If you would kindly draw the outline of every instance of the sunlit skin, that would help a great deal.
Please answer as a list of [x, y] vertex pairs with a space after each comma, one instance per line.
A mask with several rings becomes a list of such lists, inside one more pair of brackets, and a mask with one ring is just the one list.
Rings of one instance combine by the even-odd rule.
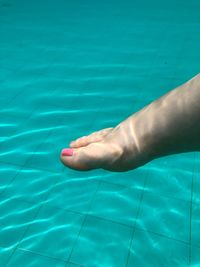
[[115, 127], [111, 128], [107, 128], [77, 139], [70, 143], [70, 148], [62, 150], [60, 157], [63, 164], [72, 169], [83, 171], [100, 168], [111, 171], [121, 172], [131, 170], [143, 165], [148, 162], [159, 157], [172, 154], [195, 151], [200, 151], [200, 73], [187, 82], [161, 97], [128, 118]]

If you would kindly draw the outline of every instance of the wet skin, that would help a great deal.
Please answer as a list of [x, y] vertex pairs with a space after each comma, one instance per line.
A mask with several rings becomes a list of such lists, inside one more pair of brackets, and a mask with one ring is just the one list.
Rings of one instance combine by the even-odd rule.
[[120, 172], [134, 169], [154, 159], [167, 155], [186, 152], [196, 151], [200, 151], [200, 73], [193, 78], [150, 104], [128, 118], [115, 127], [101, 130], [80, 138], [70, 143], [70, 148], [62, 150], [60, 157], [64, 165], [73, 169], [83, 171], [100, 168], [112, 171]]

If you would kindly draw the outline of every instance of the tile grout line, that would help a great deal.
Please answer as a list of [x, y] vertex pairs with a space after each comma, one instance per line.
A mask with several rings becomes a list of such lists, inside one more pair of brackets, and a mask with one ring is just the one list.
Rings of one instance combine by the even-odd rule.
[[[187, 203], [190, 203], [190, 200], [185, 199], [181, 198], [176, 198], [178, 197], [171, 196], [164, 194], [155, 193], [148, 191], [145, 192], [148, 194], [152, 194], [156, 196], [161, 197], [167, 198], [179, 201], [183, 201]], [[103, 180], [101, 181], [104, 183], [106, 183], [112, 185], [120, 186], [125, 188], [129, 188], [138, 189], [137, 187], [128, 186], [120, 184], [107, 181]]]
[[[27, 226], [22, 236], [13, 250], [13, 251], [10, 256], [5, 266], [6, 267], [14, 254], [18, 248], [19, 250], [20, 248], [20, 244], [25, 236], [30, 226], [31, 225], [27, 225]], [[38, 209], [35, 213], [31, 221], [31, 222], [35, 221], [35, 220], [37, 217], [41, 209], [45, 204], [44, 203], [40, 203], [38, 207]], [[50, 191], [44, 198], [43, 201], [45, 202], [51, 192], [52, 189], [53, 191], [52, 187]], [[59, 178], [58, 178], [55, 183], [56, 184], [58, 182]], [[30, 204], [30, 202], [24, 201], [25, 202]]]
[[[45, 143], [45, 142], [49, 137], [49, 135], [50, 137], [52, 133], [53, 135], [53, 130], [54, 129], [50, 130], [41, 143], [37, 145], [35, 151], [34, 149], [34, 154], [31, 156], [26, 160], [24, 165], [26, 165], [27, 162], [33, 157], [37, 150], [37, 149], [41, 144]], [[89, 126], [91, 128], [95, 121], [96, 117], [91, 121], [91, 122]], [[98, 112], [101, 108], [100, 107], [95, 111]], [[60, 119], [58, 123], [58, 124], [62, 122], [62, 119]]]
[[[24, 164], [20, 165], [22, 166], [18, 165], [13, 165], [15, 166], [19, 166], [20, 167], [18, 171], [17, 170], [17, 174], [13, 177], [15, 178], [12, 178], [10, 183], [8, 183], [6, 187], [0, 195], [5, 192], [5, 191], [7, 188], [15, 179], [20, 173], [20, 171], [22, 171], [25, 167], [26, 164], [29, 160], [34, 154], [31, 156], [26, 160], [25, 160]], [[51, 132], [51, 130], [50, 133], [49, 132], [46, 136], [47, 139], [50, 134]], [[35, 148], [37, 149], [41, 143]], [[34, 150], [34, 153], [36, 153], [36, 150]]]
[[[33, 157], [38, 148], [41, 144], [45, 143], [45, 140], [49, 138], [49, 137], [52, 133], [53, 129], [52, 130], [51, 129], [47, 135], [46, 135], [41, 143], [37, 145], [34, 151], [34, 154], [29, 157], [25, 162], [23, 165], [14, 164], [12, 165], [19, 166], [21, 170], [23, 168], [24, 168], [29, 160]], [[26, 119], [24, 123], [25, 123], [34, 116], [32, 115], [34, 114], [28, 114], [30, 115], [26, 117]], [[95, 121], [95, 117], [94, 120], [91, 122], [89, 127], [91, 128]], [[48, 95], [53, 95], [54, 92], [56, 92], [56, 89], [55, 89]], [[35, 110], [36, 112], [39, 107], [39, 103], [34, 110]], [[61, 106], [53, 105], [49, 105], [52, 107], [59, 107]], [[9, 162], [1, 161], [2, 162], [6, 164], [10, 164]], [[101, 107], [99, 107], [96, 112], [100, 111], [101, 109]], [[51, 170], [44, 169], [40, 169], [43, 170], [49, 171]], [[63, 119], [60, 119], [60, 123], [62, 120]], [[23, 92], [21, 91], [19, 94], [20, 94]], [[81, 95], [81, 92], [78, 94]]]
[[[191, 203], [191, 200], [188, 200], [183, 198], [179, 198], [172, 196], [171, 196], [164, 194], [153, 193], [148, 191], [145, 192], [148, 194], [152, 194], [156, 196], [161, 197], [167, 198], [179, 201], [183, 201], [187, 203]], [[102, 182], [103, 183], [120, 187], [125, 188], [139, 189], [136, 187], [129, 186], [122, 184], [116, 183], [107, 181], [102, 179], [103, 175], [99, 178], [95, 180], [101, 180]], [[45, 172], [57, 174], [61, 172], [59, 171], [55, 171], [43, 168], [31, 167], [32, 166], [26, 168], [29, 169], [37, 170], [41, 171], [45, 171]], [[19, 172], [25, 168], [23, 167], [27, 167], [26, 166], [8, 162], [2, 161], [0, 161], [0, 163], [5, 164], [12, 166], [19, 167], [18, 171], [16, 172]], [[196, 200], [193, 200], [192, 203], [196, 203]], [[4, 189], [1, 193], [0, 195], [3, 194]], [[65, 171], [65, 166], [63, 166], [63, 168]], [[32, 154], [31, 158], [33, 156]], [[63, 170], [61, 171], [62, 173], [63, 171]], [[14, 179], [13, 177], [12, 181]], [[17, 173], [16, 176], [18, 175]], [[67, 176], [67, 173], [66, 174]]]
[[[52, 209], [50, 208], [60, 210], [64, 212], [68, 212], [73, 213], [84, 216], [92, 217], [99, 220], [105, 221], [116, 224], [123, 226], [123, 227], [134, 228], [134, 226], [126, 224], [108, 219], [85, 213], [83, 213], [73, 210], [69, 209], [65, 209], [58, 207], [50, 205], [44, 203], [40, 205], [42, 205], [46, 207]], [[189, 245], [189, 242], [181, 240], [165, 235], [158, 233], [155, 232], [150, 230], [146, 230], [142, 228], [135, 226], [135, 228], [141, 231], [146, 232], [152, 233], [156, 235], [161, 236], [165, 238], [179, 242], [184, 244]], [[33, 204], [34, 203], [26, 200], [19, 200], [21, 201], [29, 204]], [[197, 246], [193, 245], [198, 248], [200, 246]], [[99, 179], [98, 182], [101, 182]], [[52, 188], [51, 190], [53, 190]], [[59, 181], [59, 178], [58, 179]]]
[[[90, 210], [96, 195], [101, 185], [101, 179], [98, 183], [98, 185], [96, 190], [93, 196], [87, 211], [87, 213], [86, 213], [81, 226], [80, 229], [80, 230], [75, 240], [70, 253], [68, 258], [68, 262], [69, 262], [72, 256], [74, 249], [79, 238], [82, 231], [82, 230], [87, 218], [88, 218], [88, 214]], [[67, 267], [67, 265], [64, 266]]]
[[140, 201], [137, 212], [135, 219], [135, 224], [134, 222], [133, 228], [132, 235], [130, 239], [130, 243], [128, 251], [128, 253], [126, 261], [125, 267], [128, 267], [129, 259], [130, 259], [131, 249], [133, 242], [134, 234], [135, 236], [136, 225], [138, 218], [141, 207], [144, 194], [144, 192], [147, 182], [149, 175], [149, 171], [145, 179], [143, 186], [142, 195], [141, 193]]
[[[25, 86], [25, 88], [24, 88], [21, 90], [10, 99], [9, 100], [6, 104], [6, 106], [7, 106], [13, 102], [19, 95], [23, 94], [23, 92], [25, 92], [27, 88], [26, 87], [26, 86], [30, 85], [33, 81], [37, 81], [41, 80], [41, 76], [42, 78], [44, 73], [45, 73], [46, 69], [46, 67], [44, 70], [40, 72], [36, 78], [33, 78], [23, 86]], [[27, 68], [25, 67], [19, 70], [20, 71], [14, 72], [16, 73], [14, 74], [19, 73]], [[47, 69], [51, 64], [53, 63], [50, 63], [47, 65]], [[6, 84], [6, 81], [5, 82]]]
[[[41, 253], [32, 251], [32, 250], [21, 248], [18, 247], [17, 249], [21, 251], [23, 251], [36, 255], [40, 256], [45, 257], [52, 260], [57, 260], [65, 263], [66, 261], [55, 257], [51, 257], [47, 255], [45, 255]], [[9, 263], [8, 261], [7, 264]]]
[[[133, 226], [123, 223], [119, 222], [104, 218], [89, 214], [78, 212], [74, 210], [69, 209], [65, 209], [51, 205], [49, 205], [44, 203], [40, 205], [45, 205], [50, 208], [53, 208], [67, 212], [70, 212], [78, 214], [85, 216], [85, 215], [101, 220], [107, 221], [113, 223], [118, 224], [123, 226], [132, 228]], [[143, 229], [139, 227], [135, 226], [136, 229], [147, 232], [151, 232], [157, 235], [160, 235], [166, 238], [171, 239], [176, 241], [181, 242], [185, 244], [189, 244], [188, 243], [182, 240], [180, 240], [164, 235], [162, 235], [158, 233], [148, 230]], [[18, 200], [31, 204], [36, 203], [27, 200], [21, 199]], [[103, 183], [105, 182], [99, 179], [96, 179], [97, 182]], [[125, 186], [116, 184], [118, 185], [112, 183], [112, 184], [118, 186], [123, 187]], [[6, 193], [2, 193], [2, 197], [6, 196]], [[59, 177], [55, 183], [55, 185], [56, 185], [59, 179]], [[144, 190], [142, 190], [142, 194], [144, 194]], [[160, 196], [162, 197], [162, 195], [157, 195]], [[17, 173], [16, 177], [18, 175]], [[110, 184], [109, 181], [108, 183]], [[47, 196], [48, 198], [48, 193]], [[63, 170], [62, 172], [64, 172]], [[16, 178], [15, 176], [14, 178]], [[52, 188], [51, 190], [53, 190]]]
[[189, 267], [191, 266], [191, 259], [192, 261], [191, 257], [192, 247], [191, 241], [192, 243], [192, 219], [193, 203], [193, 197], [194, 181], [194, 177], [196, 169], [196, 164], [197, 156], [195, 151], [194, 153], [194, 161], [193, 172], [192, 177], [191, 192], [190, 208], [190, 219], [189, 223], [190, 221], [189, 230], [189, 245], [190, 243], [189, 252]]
[[[68, 212], [67, 211], [81, 215], [86, 217], [87, 215], [81, 213], [75, 212], [71, 210], [67, 210], [51, 206], [45, 205], [45, 203], [44, 203], [47, 199], [53, 189], [53, 187], [52, 187], [49, 193], [44, 197], [43, 201], [44, 202], [39, 205], [38, 209], [33, 217], [32, 221], [34, 221], [37, 217], [40, 211], [43, 207], [44, 206], [46, 207], [58, 209], [64, 211]], [[30, 226], [29, 224], [23, 234], [23, 235], [20, 240], [15, 247], [12, 252], [8, 259], [6, 264], [5, 267], [7, 266], [12, 257], [16, 251], [18, 249], [22, 250], [26, 250], [26, 249], [20, 248], [20, 244], [25, 236]], [[45, 254], [40, 254], [40, 253], [29, 250], [26, 251], [28, 251], [33, 253], [34, 254], [50, 258], [51, 259], [61, 260], [61, 261], [65, 262], [65, 265], [66, 267], [69, 262], [69, 258], [68, 260], [63, 260], [55, 257], [51, 257]], [[60, 176], [56, 181], [54, 185], [54, 186], [59, 182], [60, 178]], [[99, 182], [99, 186], [97, 188], [95, 193], [93, 194], [95, 195], [100, 185], [100, 182], [102, 181], [97, 181]], [[82, 227], [86, 218], [84, 218], [82, 226], [80, 228], [80, 233], [82, 228]], [[23, 202], [27, 203], [32, 204], [31, 202], [25, 201], [23, 199]], [[64, 173], [64, 168], [63, 171], [60, 173]], [[15, 179], [16, 177], [19, 174], [16, 174]], [[22, 167], [23, 169], [23, 166]]]
[[[52, 131], [49, 133], [48, 134], [46, 140], [49, 136], [50, 135], [51, 135]], [[23, 164], [22, 169], [26, 164], [27, 160], [24, 165]], [[14, 178], [15, 179], [17, 175], [12, 179], [12, 182]], [[141, 197], [140, 206], [141, 204], [142, 199]], [[144, 193], [143, 191], [142, 198]], [[39, 146], [37, 146], [36, 151], [38, 147]], [[192, 202], [191, 200], [191, 204], [192, 206]], [[139, 212], [140, 211], [138, 211], [137, 216]], [[45, 140], [45, 139], [44, 138], [44, 140]], [[48, 171], [48, 170], [47, 169], [47, 171]], [[144, 188], [143, 189], [144, 191]], [[87, 218], [87, 215], [86, 216]], [[132, 243], [132, 242], [131, 241], [131, 243]]]
[[[85, 215], [85, 218], [81, 228], [80, 229], [79, 236], [82, 229], [84, 222], [85, 224], [86, 217], [90, 217], [90, 216], [104, 221], [108, 221], [112, 223], [119, 224], [127, 227], [132, 228], [133, 232], [133, 236], [136, 228], [137, 229], [141, 231], [154, 233], [156, 235], [164, 237], [169, 239], [172, 240], [183, 243], [186, 245], [190, 245], [188, 243], [181, 240], [179, 240], [163, 235], [142, 229], [135, 226], [131, 226], [120, 223], [117, 223], [117, 222], [102, 218], [92, 215], [88, 214], [84, 214], [72, 211], [73, 210], [67, 210], [59, 208], [56, 208], [67, 212], [67, 211], [75, 213], [82, 215]], [[43, 256], [54, 259], [60, 260], [64, 261], [63, 260], [58, 258], [50, 257], [45, 254], [41, 254], [30, 250], [30, 252]], [[23, 236], [16, 247], [15, 248], [13, 252], [10, 257], [11, 258], [16, 250], [17, 248], [22, 249], [24, 248], [19, 248], [19, 245], [22, 240], [24, 236], [27, 231], [27, 228], [26, 230]], [[45, 205], [46, 204], [41, 204], [36, 213], [35, 218], [36, 218], [39, 212], [43, 205], [44, 207]], [[101, 182], [101, 180], [99, 180], [99, 185], [97, 188], [96, 192], [100, 186]], [[69, 262], [70, 257], [66, 262], [66, 264], [69, 263]], [[137, 215], [136, 217], [138, 216], [139, 212], [139, 207], [138, 209]], [[142, 194], [140, 202], [142, 201], [142, 199], [143, 195]], [[50, 193], [44, 198], [48, 198], [48, 196], [51, 192]], [[94, 198], [96, 193], [95, 193], [94, 194], [93, 198]], [[58, 179], [55, 184], [58, 182], [59, 178]], [[144, 191], [143, 189], [143, 193], [144, 195]], [[131, 239], [131, 243], [132, 245], [132, 241]], [[90, 207], [92, 205], [91, 203]], [[23, 201], [26, 202], [28, 201]], [[57, 207], [52, 207], [55, 208]], [[88, 209], [89, 210], [90, 206]], [[28, 228], [29, 226], [26, 227]], [[77, 239], [75, 242], [76, 243]], [[146, 179], [147, 181], [147, 178]]]
[[[43, 69], [38, 73], [37, 77], [33, 78], [28, 82], [24, 85], [25, 87], [21, 90], [6, 103], [6, 107], [7, 106], [13, 102], [18, 96], [22, 94], [26, 91], [26, 86], [27, 86], [31, 84], [34, 81], [40, 81], [43, 76], [46, 72], [50, 66], [55, 66], [55, 63], [57, 58], [56, 57], [52, 59], [52, 61], [47, 64], [44, 69]], [[11, 72], [14, 74], [18, 74], [25, 70], [26, 70], [26, 66], [24, 65], [21, 66], [23, 67], [19, 70]], [[44, 48], [42, 50], [43, 52], [47, 52], [45, 51], [48, 49]], [[5, 79], [4, 83], [8, 82]], [[53, 91], [53, 92], [57, 90], [55, 89], [51, 91]], [[10, 74], [8, 77], [9, 78]]]
[[[34, 81], [40, 81], [43, 76], [47, 71], [48, 73], [48, 68], [51, 66], [55, 67], [56, 65], [56, 60], [60, 59], [56, 57], [54, 58], [53, 58], [51, 62], [47, 64], [45, 68], [42, 70], [40, 72], [36, 78], [32, 78], [31, 81], [27, 82], [25, 85], [25, 86], [29, 85]], [[24, 94], [22, 93], [26, 91], [26, 88], [24, 88], [19, 92], [16, 95], [10, 99], [9, 100], [6, 105], [8, 106], [11, 102], [12, 103], [19, 95]], [[88, 87], [87, 86], [88, 81], [86, 79], [86, 85], [85, 83], [83, 87], [81, 87], [80, 93], [79, 91], [78, 96], [81, 96], [83, 89]], [[19, 73], [27, 68], [23, 64], [23, 66], [20, 70], [12, 72], [15, 73], [13, 74]], [[46, 51], [47, 49], [43, 48], [42, 51]], [[57, 107], [59, 106], [57, 105], [51, 105]], [[53, 92], [56, 92], [56, 89], [54, 89]], [[103, 64], [103, 61], [100, 63]], [[4, 82], [6, 83], [6, 79]]]
[[[45, 141], [50, 137], [48, 136], [51, 136], [53, 130], [50, 130], [46, 135], [41, 143], [36, 146], [34, 150], [33, 155], [32, 155], [25, 160], [24, 164], [20, 165], [16, 164], [13, 164], [13, 165], [18, 167], [19, 165], [19, 170], [18, 170], [16, 175], [12, 178], [9, 184], [8, 183], [6, 187], [0, 194], [0, 195], [4, 195], [2, 194], [6, 191], [7, 187], [14, 181], [14, 179], [21, 173], [19, 172], [25, 168], [27, 164], [35, 154], [37, 151], [38, 147], [42, 146], [40, 145], [46, 142]], [[53, 171], [44, 169], [39, 169], [40, 170], [49, 172], [53, 172], [54, 173]], [[91, 122], [90, 126], [91, 128], [94, 123], [95, 119]], [[34, 115], [30, 115], [30, 117], [27, 117], [27, 121], [28, 120]], [[64, 167], [63, 170], [60, 172], [64, 173]], [[32, 169], [31, 167], [28, 167], [28, 169]], [[58, 121], [61, 122], [61, 119]], [[4, 164], [8, 164], [10, 163], [6, 163]], [[99, 110], [102, 108], [97, 109]], [[33, 169], [37, 169], [38, 168], [35, 168]], [[55, 172], [56, 174], [58, 173], [56, 172]], [[12, 165], [11, 163], [10, 165]]]

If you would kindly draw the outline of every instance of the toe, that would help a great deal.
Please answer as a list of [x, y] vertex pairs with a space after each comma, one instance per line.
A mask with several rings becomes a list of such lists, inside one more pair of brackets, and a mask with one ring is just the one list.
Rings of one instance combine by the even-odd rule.
[[101, 143], [94, 143], [89, 145], [85, 147], [77, 148], [72, 149], [73, 151], [72, 155], [66, 156], [68, 155], [62, 155], [62, 152], [60, 157], [63, 164], [68, 167], [72, 169], [83, 171], [99, 168], [102, 168], [105, 164], [105, 162], [109, 160], [110, 156], [109, 150], [107, 146], [104, 145], [106, 144], [99, 142]]
[[71, 148], [76, 148], [83, 147], [95, 142], [99, 142], [103, 140], [103, 138], [114, 128], [108, 128], [101, 130], [93, 133], [87, 136], [82, 136], [84, 137], [79, 138], [74, 141], [71, 142], [70, 145]]
[[84, 136], [80, 138], [79, 138], [74, 141], [71, 142], [70, 145], [71, 148], [78, 148], [84, 146], [85, 146], [85, 145], [87, 142], [87, 138], [88, 137]]

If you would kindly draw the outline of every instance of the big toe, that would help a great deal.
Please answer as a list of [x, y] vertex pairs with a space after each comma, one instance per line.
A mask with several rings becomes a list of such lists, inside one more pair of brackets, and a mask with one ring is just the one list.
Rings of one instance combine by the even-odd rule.
[[111, 157], [110, 152], [107, 146], [107, 145], [102, 142], [97, 142], [99, 143], [92, 143], [85, 147], [75, 148], [66, 149], [62, 150], [61, 155], [60, 157], [63, 164], [68, 167], [72, 169], [83, 171], [99, 168], [103, 168], [103, 165], [104, 167], [106, 161], [109, 161], [110, 157]]

